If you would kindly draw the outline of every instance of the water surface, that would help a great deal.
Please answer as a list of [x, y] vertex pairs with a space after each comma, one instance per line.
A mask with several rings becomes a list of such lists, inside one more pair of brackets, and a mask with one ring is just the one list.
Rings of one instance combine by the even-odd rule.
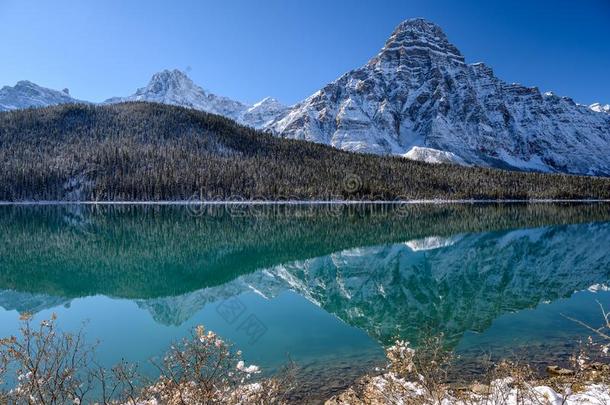
[[102, 362], [110, 366], [123, 358], [143, 364], [144, 371], [155, 373], [146, 361], [162, 354], [170, 343], [188, 334], [195, 325], [202, 324], [236, 343], [248, 361], [273, 371], [292, 359], [301, 367], [301, 399], [309, 390], [316, 400], [344, 387], [360, 375], [384, 363], [383, 348], [399, 337], [416, 343], [423, 333], [444, 333], [448, 345], [462, 355], [465, 364], [487, 354], [500, 357], [527, 353], [529, 360], [540, 363], [565, 359], [587, 331], [560, 315], [564, 313], [595, 325], [601, 323], [597, 300], [610, 307], [610, 293], [605, 290], [610, 277], [610, 210], [606, 204], [464, 204], [456, 205], [266, 206], [98, 206], [76, 205], [0, 207], [0, 336], [15, 334], [19, 325], [19, 313], [30, 312], [39, 320], [56, 313], [62, 329], [77, 330], [85, 320], [87, 336], [101, 341], [98, 352]]

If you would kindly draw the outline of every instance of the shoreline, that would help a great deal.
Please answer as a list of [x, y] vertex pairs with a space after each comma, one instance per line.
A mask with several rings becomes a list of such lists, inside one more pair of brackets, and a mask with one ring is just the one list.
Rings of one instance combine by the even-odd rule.
[[0, 201], [0, 206], [69, 205], [173, 205], [178, 206], [221, 205], [336, 205], [340, 204], [347, 205], [356, 205], [360, 204], [371, 205], [392, 205], [407, 204], [411, 205], [424, 204], [507, 204], [511, 203], [528, 204], [585, 203], [610, 203], [610, 199], [500, 199], [496, 200], [482, 199], [460, 199], [456, 200], [438, 199], [423, 199], [421, 200], [275, 200], [271, 201], [265, 200], [221, 200], [203, 201], [181, 200], [141, 201], [66, 201], [60, 200], [38, 201]]

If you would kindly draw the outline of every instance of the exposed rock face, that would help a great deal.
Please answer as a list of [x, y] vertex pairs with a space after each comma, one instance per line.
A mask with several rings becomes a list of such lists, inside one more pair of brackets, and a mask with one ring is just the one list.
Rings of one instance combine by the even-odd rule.
[[237, 101], [208, 92], [194, 83], [183, 71], [176, 70], [164, 70], [154, 75], [147, 86], [139, 89], [133, 95], [126, 97], [116, 97], [106, 100], [106, 103], [115, 103], [133, 101], [142, 101], [155, 102], [186, 107], [224, 116], [245, 125], [256, 128], [260, 128], [274, 120], [277, 116], [283, 113], [287, 108], [274, 99], [267, 98], [251, 106], [242, 103]]
[[451, 153], [467, 164], [528, 170], [610, 176], [610, 115], [597, 113], [569, 99], [516, 84], [508, 84], [495, 77], [492, 69], [481, 63], [468, 65], [458, 49], [452, 45], [439, 27], [422, 19], [413, 19], [400, 23], [379, 54], [362, 67], [347, 73], [292, 108], [267, 127], [279, 136], [328, 144], [338, 148], [358, 152], [405, 155], [415, 147], [423, 147]]
[[0, 89], [0, 111], [4, 111], [36, 107], [43, 107], [60, 104], [79, 103], [83, 102], [72, 98], [67, 90], [59, 91], [42, 87], [35, 84], [29, 81], [19, 81], [14, 87], [6, 86]]

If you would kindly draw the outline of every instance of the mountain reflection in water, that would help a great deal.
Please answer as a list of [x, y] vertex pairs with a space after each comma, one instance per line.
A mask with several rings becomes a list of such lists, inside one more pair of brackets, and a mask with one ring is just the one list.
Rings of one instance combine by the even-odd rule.
[[[451, 347], [468, 346], [474, 333], [496, 333], [494, 321], [513, 313], [568, 299], [576, 292], [597, 285], [601, 290], [610, 279], [610, 212], [606, 204], [435, 204], [427, 205], [275, 206], [100, 206], [78, 205], [0, 207], [0, 305], [4, 310], [36, 313], [103, 296], [136, 304], [139, 314], [150, 313], [157, 327], [176, 328], [176, 339], [204, 309], [237, 296], [267, 315], [292, 308], [301, 316], [311, 315], [311, 340], [317, 335], [315, 323], [330, 322], [327, 328], [348, 341], [347, 335], [363, 334], [352, 342], [353, 350], [379, 362], [382, 347], [398, 336], [416, 342], [423, 329], [431, 333], [444, 333]], [[277, 316], [265, 320], [270, 339], [278, 341], [299, 338], [290, 334], [289, 320]], [[308, 350], [308, 357], [324, 363], [327, 353]], [[257, 356], [277, 365], [284, 360], [268, 353]], [[251, 351], [269, 351], [271, 343], [252, 346]], [[83, 309], [84, 314], [94, 322], [98, 313]], [[583, 316], [593, 319], [596, 308], [587, 308]], [[6, 326], [0, 332], [11, 332], [16, 325]], [[341, 354], [349, 358], [348, 347]]]

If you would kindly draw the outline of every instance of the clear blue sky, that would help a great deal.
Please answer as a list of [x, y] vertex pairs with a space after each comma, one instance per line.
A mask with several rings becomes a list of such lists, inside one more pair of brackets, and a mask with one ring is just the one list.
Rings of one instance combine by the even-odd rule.
[[424, 17], [440, 25], [470, 62], [484, 61], [492, 66], [499, 77], [509, 82], [518, 82], [569, 96], [582, 103], [610, 102], [610, 0], [531, 0], [527, 1], [463, 0], [244, 0], [187, 1], [129, 0], [69, 1], [0, 0], [0, 86], [26, 79], [51, 88], [69, 87], [73, 96], [92, 101], [101, 101], [112, 96], [127, 95], [146, 84], [153, 73], [164, 68], [188, 69], [194, 81], [205, 88], [244, 102], [253, 102], [269, 94], [288, 104], [299, 101], [345, 72], [360, 66], [377, 53], [393, 29], [402, 19]]

